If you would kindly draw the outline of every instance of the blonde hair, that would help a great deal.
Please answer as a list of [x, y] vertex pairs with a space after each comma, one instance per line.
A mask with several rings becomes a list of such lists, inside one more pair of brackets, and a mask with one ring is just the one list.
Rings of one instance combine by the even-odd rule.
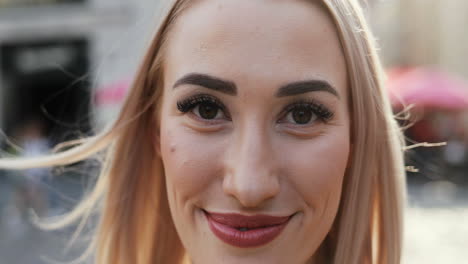
[[[86, 159], [104, 150], [103, 167], [95, 187], [75, 209], [58, 221], [41, 225], [45, 228], [56, 229], [80, 220], [79, 231], [95, 209], [102, 213], [95, 238], [89, 250], [95, 250], [97, 264], [118, 264], [181, 263], [187, 259], [171, 218], [166, 193], [163, 164], [155, 151], [158, 138], [158, 103], [162, 95], [163, 55], [167, 34], [174, 22], [191, 1], [183, 0], [169, 1], [156, 33], [118, 118], [109, 128], [93, 137], [70, 144], [77, 144], [71, 149], [45, 157], [25, 160], [0, 159], [0, 169], [23, 169], [35, 167], [62, 166]], [[352, 132], [351, 164], [346, 173], [341, 203], [332, 229], [316, 254], [321, 263], [350, 264], [400, 264], [402, 242], [403, 211], [405, 191], [404, 181], [403, 142], [400, 130], [393, 116], [383, 84], [383, 74], [372, 36], [365, 21], [363, 12], [357, 0], [321, 0], [322, 5], [335, 23], [346, 59], [349, 78]]]

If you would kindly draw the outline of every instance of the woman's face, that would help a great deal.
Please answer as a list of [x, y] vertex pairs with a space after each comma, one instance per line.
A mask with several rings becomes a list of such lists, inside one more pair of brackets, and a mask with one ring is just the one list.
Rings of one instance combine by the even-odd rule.
[[164, 166], [170, 209], [177, 231], [193, 263], [305, 263], [309, 261], [330, 230], [337, 212], [350, 148], [350, 124], [348, 108], [348, 89], [345, 61], [334, 25], [318, 5], [304, 1], [230, 0], [202, 0], [188, 8], [177, 21], [169, 34], [164, 66], [164, 93], [162, 101], [159, 150]]

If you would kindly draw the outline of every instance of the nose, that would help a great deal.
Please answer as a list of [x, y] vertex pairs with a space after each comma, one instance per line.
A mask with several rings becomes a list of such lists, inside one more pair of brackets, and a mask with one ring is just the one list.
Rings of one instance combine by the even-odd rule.
[[275, 159], [275, 151], [272, 145], [271, 135], [259, 126], [251, 126], [235, 136], [235, 140], [232, 141], [226, 159], [226, 174], [223, 180], [223, 191], [227, 194], [235, 198], [244, 207], [253, 208], [262, 206], [262, 204], [276, 196], [280, 190], [280, 184], [278, 176], [278, 163]]

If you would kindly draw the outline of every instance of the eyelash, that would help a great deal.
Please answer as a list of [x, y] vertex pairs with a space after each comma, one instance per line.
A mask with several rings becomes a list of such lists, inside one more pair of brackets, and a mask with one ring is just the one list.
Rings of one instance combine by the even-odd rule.
[[[302, 108], [308, 109], [317, 116], [317, 118], [323, 122], [326, 122], [332, 119], [335, 114], [331, 111], [324, 105], [312, 99], [306, 100], [300, 100], [292, 103], [285, 107], [281, 114], [282, 119], [289, 113], [295, 110]], [[230, 115], [223, 103], [219, 100], [213, 96], [204, 94], [195, 95], [181, 101], [177, 101], [177, 107], [180, 112], [186, 113], [194, 109], [198, 105], [202, 103], [211, 103], [220, 109], [229, 120], [231, 119]]]
[[198, 95], [195, 95], [181, 101], [177, 102], [177, 107], [180, 112], [185, 113], [189, 112], [193, 109], [198, 105], [202, 103], [211, 103], [213, 104], [221, 110], [228, 119], [230, 119], [230, 115], [223, 103], [221, 102], [216, 98], [210, 95], [202, 94]]
[[302, 108], [305, 108], [309, 110], [314, 114], [316, 115], [318, 119], [325, 123], [332, 119], [334, 115], [334, 113], [321, 103], [316, 101], [317, 100], [309, 99], [304, 100], [304, 99], [292, 103], [285, 107], [285, 108], [282, 112], [281, 116], [285, 116], [289, 113], [295, 110], [298, 110]]

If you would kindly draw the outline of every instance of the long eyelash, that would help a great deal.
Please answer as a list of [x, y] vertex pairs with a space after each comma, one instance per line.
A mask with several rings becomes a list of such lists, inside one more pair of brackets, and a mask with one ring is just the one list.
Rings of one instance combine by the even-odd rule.
[[318, 118], [325, 122], [331, 120], [335, 114], [324, 105], [314, 100], [310, 99], [311, 100], [303, 100], [295, 102], [291, 104], [286, 107], [283, 113], [286, 114], [294, 110], [299, 107], [305, 107], [309, 108], [312, 112], [318, 116]]
[[177, 102], [177, 107], [180, 112], [185, 113], [189, 112], [190, 111], [198, 105], [202, 103], [211, 103], [215, 105], [220, 109], [223, 111], [226, 116], [229, 116], [226, 108], [218, 99], [213, 96], [204, 94], [198, 94], [200, 95], [195, 95], [185, 99]]

